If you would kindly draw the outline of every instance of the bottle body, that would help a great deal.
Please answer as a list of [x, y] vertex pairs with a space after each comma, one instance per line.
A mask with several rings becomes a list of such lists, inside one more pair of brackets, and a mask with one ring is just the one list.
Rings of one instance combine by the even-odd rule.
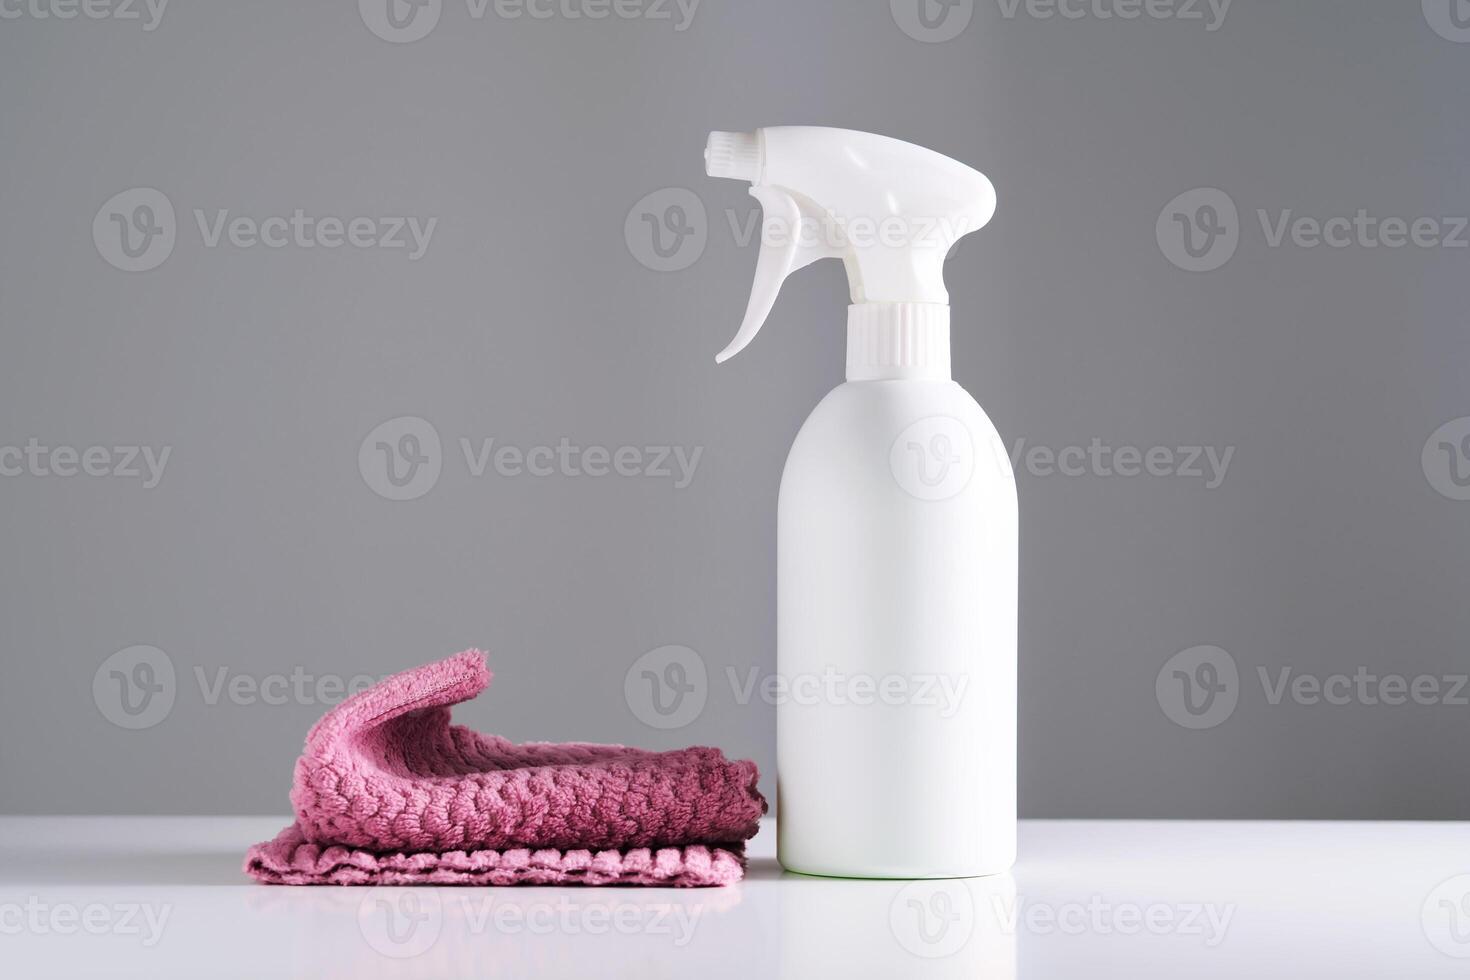
[[783, 474], [778, 512], [778, 851], [781, 864], [791, 871], [838, 876], [911, 878], [971, 876], [1003, 872], [1015, 858], [1018, 520], [1014, 479], [998, 432], [973, 398], [950, 380], [849, 381], [828, 394], [798, 433]]

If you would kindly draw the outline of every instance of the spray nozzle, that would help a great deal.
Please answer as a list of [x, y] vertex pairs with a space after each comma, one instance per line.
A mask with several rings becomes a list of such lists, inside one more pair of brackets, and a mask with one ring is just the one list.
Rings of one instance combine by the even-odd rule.
[[853, 306], [872, 304], [949, 304], [941, 270], [949, 250], [960, 237], [982, 227], [993, 215], [996, 201], [993, 186], [983, 174], [936, 152], [894, 139], [855, 131], [816, 127], [773, 127], [747, 133], [711, 132], [705, 152], [708, 176], [749, 181], [763, 212], [760, 248], [753, 287], [745, 317], [734, 339], [715, 359], [724, 362], [744, 348], [763, 326], [786, 276], [822, 258], [841, 257], [847, 269]]
[[737, 179], [758, 184], [761, 164], [760, 140], [758, 134], [736, 133], [716, 131], [710, 133], [705, 151], [706, 171], [710, 177]]

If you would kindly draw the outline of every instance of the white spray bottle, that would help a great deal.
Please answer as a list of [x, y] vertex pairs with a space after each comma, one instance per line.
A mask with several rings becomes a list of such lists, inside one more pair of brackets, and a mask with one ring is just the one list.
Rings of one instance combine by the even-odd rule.
[[975, 400], [950, 378], [948, 297], [941, 270], [956, 240], [988, 222], [995, 209], [995, 191], [985, 175], [928, 149], [878, 135], [819, 127], [778, 127], [747, 134], [712, 132], [705, 154], [708, 175], [749, 181], [763, 211], [762, 244], [746, 318], [719, 363], [745, 348], [762, 325], [786, 276], [820, 258], [841, 257], [850, 281], [846, 382], [827, 394], [801, 428], [784, 467], [778, 510], [778, 854], [788, 870], [822, 875], [906, 878], [975, 876], [1003, 872], [1015, 861], [1018, 519], [1014, 479], [997, 430]]

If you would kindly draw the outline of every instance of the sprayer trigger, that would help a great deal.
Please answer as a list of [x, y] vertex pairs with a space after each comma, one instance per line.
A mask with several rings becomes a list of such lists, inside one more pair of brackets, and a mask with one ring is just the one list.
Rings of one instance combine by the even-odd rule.
[[820, 224], [822, 217], [811, 205], [805, 205], [783, 188], [758, 184], [748, 191], [761, 205], [763, 216], [760, 248], [752, 289], [744, 319], [734, 339], [716, 356], [716, 363], [722, 363], [744, 349], [761, 329], [774, 304], [783, 282], [790, 274], [822, 258], [842, 256], [841, 249], [808, 234], [803, 219]]

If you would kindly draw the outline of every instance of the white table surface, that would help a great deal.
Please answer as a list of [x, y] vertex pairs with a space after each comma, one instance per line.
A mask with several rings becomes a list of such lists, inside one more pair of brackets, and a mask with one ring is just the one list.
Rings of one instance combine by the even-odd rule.
[[749, 876], [740, 885], [718, 889], [264, 887], [239, 872], [245, 846], [275, 834], [278, 818], [0, 817], [0, 973], [8, 977], [450, 977], [792, 977], [1146, 978], [1383, 977], [1470, 977], [1470, 823], [1097, 822], [1032, 820], [1021, 825], [1021, 860], [1012, 874], [995, 878], [911, 883], [825, 879], [784, 874], [774, 860], [774, 826], [767, 823], [752, 845]]

